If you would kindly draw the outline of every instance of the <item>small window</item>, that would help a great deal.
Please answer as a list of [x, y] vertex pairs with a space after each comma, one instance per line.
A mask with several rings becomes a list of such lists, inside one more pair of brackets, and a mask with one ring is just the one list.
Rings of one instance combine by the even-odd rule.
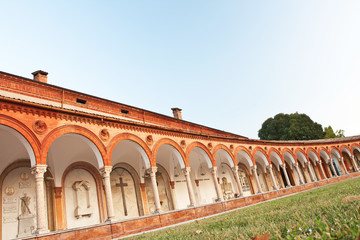
[[86, 104], [87, 101], [82, 99], [77, 98], [76, 101], [78, 103], [82, 104]]
[[128, 110], [121, 109], [121, 113], [126, 114], [130, 113], [129, 112]]

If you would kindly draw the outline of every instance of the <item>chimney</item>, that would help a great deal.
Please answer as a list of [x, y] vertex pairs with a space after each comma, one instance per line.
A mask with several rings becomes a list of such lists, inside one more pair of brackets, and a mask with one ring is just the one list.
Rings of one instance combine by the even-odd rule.
[[171, 108], [173, 112], [174, 118], [181, 120], [182, 120], [182, 116], [181, 113], [182, 109], [178, 108]]
[[34, 76], [33, 80], [36, 81], [44, 83], [47, 83], [47, 77], [48, 73], [44, 71], [40, 70], [36, 71], [31, 74]]

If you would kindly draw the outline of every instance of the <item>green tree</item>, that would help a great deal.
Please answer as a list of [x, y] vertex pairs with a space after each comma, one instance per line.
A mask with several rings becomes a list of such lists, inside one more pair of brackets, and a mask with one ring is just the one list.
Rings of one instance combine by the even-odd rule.
[[324, 139], [333, 138], [338, 138], [345, 137], [344, 132], [345, 131], [341, 129], [336, 131], [335, 133], [330, 125], [329, 126], [324, 128], [324, 130], [325, 134]]
[[325, 135], [322, 125], [312, 121], [310, 117], [305, 114], [301, 114], [297, 113], [287, 114], [281, 113], [277, 114], [274, 118], [269, 118], [263, 123], [261, 128], [258, 133], [261, 140], [301, 140], [322, 139]]
[[333, 130], [331, 126], [329, 125], [328, 127], [324, 127], [324, 130], [325, 134], [324, 139], [332, 138], [336, 138], [336, 135]]

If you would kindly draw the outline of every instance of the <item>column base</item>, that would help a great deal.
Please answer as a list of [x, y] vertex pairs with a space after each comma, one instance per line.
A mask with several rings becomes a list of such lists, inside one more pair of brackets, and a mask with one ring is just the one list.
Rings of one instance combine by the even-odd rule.
[[187, 205], [187, 208], [194, 208], [195, 206], [195, 204], [191, 204]]
[[37, 235], [49, 233], [50, 231], [47, 229], [37, 229], [34, 233]]
[[113, 217], [109, 217], [111, 218], [107, 218], [104, 222], [105, 223], [111, 223], [116, 219]]
[[161, 210], [156, 210], [151, 214], [155, 215], [156, 214], [160, 214], [164, 212]]

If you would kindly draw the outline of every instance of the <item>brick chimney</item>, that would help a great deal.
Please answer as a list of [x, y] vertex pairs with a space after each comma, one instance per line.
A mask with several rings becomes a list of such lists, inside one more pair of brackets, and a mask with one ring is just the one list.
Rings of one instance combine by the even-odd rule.
[[178, 108], [171, 108], [173, 112], [174, 118], [182, 120], [182, 116], [181, 113], [182, 109]]
[[31, 74], [34, 76], [33, 80], [36, 81], [44, 83], [47, 83], [47, 77], [48, 73], [44, 71], [40, 70], [36, 71]]

